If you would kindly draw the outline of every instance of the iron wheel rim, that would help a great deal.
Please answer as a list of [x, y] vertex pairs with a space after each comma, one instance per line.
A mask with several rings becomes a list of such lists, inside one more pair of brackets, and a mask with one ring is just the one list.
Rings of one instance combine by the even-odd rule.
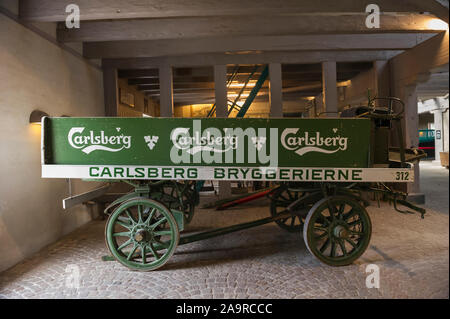
[[105, 230], [106, 243], [109, 250], [116, 260], [125, 266], [130, 269], [141, 271], [149, 271], [157, 269], [165, 265], [173, 254], [178, 244], [179, 238], [179, 232], [177, 224], [169, 209], [164, 205], [156, 201], [145, 198], [135, 198], [124, 202], [115, 209], [108, 219]]
[[367, 248], [370, 241], [372, 228], [370, 218], [364, 207], [354, 200], [344, 196], [333, 196], [321, 200], [314, 205], [309, 212], [305, 222], [305, 230], [303, 234], [306, 246], [311, 253], [323, 263], [333, 266], [343, 266], [351, 264], [363, 254]]

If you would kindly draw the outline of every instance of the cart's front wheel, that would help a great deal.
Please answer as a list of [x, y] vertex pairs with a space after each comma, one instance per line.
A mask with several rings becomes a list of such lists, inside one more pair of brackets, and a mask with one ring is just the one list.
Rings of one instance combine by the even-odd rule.
[[303, 234], [305, 243], [309, 251], [323, 263], [333, 266], [340, 266], [349, 265], [361, 256], [368, 246], [371, 235], [371, 223], [369, 215], [364, 208], [359, 203], [352, 199], [344, 196], [331, 196], [321, 200], [314, 205], [309, 212], [305, 221], [305, 226]]
[[179, 239], [179, 230], [175, 219], [167, 207], [156, 201], [145, 198], [134, 198], [124, 202], [116, 208], [109, 218], [106, 225], [105, 234], [107, 246], [111, 253], [120, 263], [133, 270], [146, 271], [154, 270], [164, 265], [173, 254], [177, 246]]

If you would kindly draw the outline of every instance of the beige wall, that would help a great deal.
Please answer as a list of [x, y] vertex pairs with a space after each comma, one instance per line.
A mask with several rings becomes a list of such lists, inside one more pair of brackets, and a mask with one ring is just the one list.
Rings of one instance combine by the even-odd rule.
[[[13, 265], [90, 220], [92, 215], [84, 206], [80, 205], [64, 212], [60, 201], [69, 195], [67, 181], [62, 179], [42, 179], [40, 165], [40, 125], [29, 125], [29, 115], [35, 109], [42, 110], [52, 116], [102, 116], [104, 112], [102, 80], [102, 72], [25, 28], [14, 21], [0, 14], [0, 204], [0, 271]], [[85, 183], [78, 181], [72, 181], [74, 195], [97, 186], [96, 183]]]

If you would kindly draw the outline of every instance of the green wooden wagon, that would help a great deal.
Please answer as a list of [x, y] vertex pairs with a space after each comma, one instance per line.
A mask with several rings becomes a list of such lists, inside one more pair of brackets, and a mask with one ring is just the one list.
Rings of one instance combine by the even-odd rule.
[[[322, 262], [335, 266], [348, 265], [362, 255], [370, 242], [372, 225], [365, 208], [369, 204], [364, 193], [373, 192], [391, 201], [399, 212], [408, 213], [414, 210], [424, 215], [425, 211], [406, 200], [406, 193], [394, 190], [396, 184], [415, 181], [411, 163], [424, 156], [422, 151], [404, 148], [400, 122], [402, 111], [395, 113], [393, 103], [402, 101], [389, 97], [387, 107], [366, 106], [343, 111], [340, 118], [282, 118], [278, 119], [220, 118], [193, 119], [179, 118], [44, 118], [42, 122], [42, 178], [76, 178], [92, 180], [123, 181], [133, 186], [133, 191], [116, 200], [104, 210], [109, 215], [105, 231], [106, 245], [115, 259], [130, 269], [145, 271], [154, 270], [164, 265], [174, 253], [177, 246], [228, 233], [273, 222], [288, 231], [301, 233], [310, 252]], [[270, 216], [255, 221], [193, 234], [183, 234], [184, 227], [192, 218], [198, 198], [195, 182], [204, 180], [235, 181], [268, 181], [280, 185], [270, 193]], [[390, 147], [392, 134], [397, 136], [398, 145]], [[398, 204], [406, 206], [410, 210], [399, 210]]]

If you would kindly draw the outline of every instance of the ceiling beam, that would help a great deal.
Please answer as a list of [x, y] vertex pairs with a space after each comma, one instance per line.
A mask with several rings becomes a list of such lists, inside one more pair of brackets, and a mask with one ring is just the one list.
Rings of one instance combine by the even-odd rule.
[[136, 40], [156, 40], [207, 37], [240, 36], [263, 36], [317, 34], [360, 33], [405, 32], [431, 32], [429, 24], [430, 16], [422, 14], [416, 14], [394, 15], [384, 14], [380, 16], [380, 29], [368, 28], [365, 23], [366, 15], [350, 15], [317, 15], [257, 16], [253, 15], [244, 17], [240, 16], [222, 17], [196, 17], [156, 19], [120, 20], [104, 21], [85, 21], [80, 28], [67, 29], [64, 23], [58, 23], [57, 38], [59, 42], [84, 42], [107, 41]]
[[212, 54], [201, 54], [182, 56], [176, 56], [149, 58], [102, 59], [102, 66], [123, 69], [137, 69], [154, 68], [163, 65], [170, 65], [176, 67], [187, 67], [210, 66], [221, 64], [264, 64], [273, 63], [296, 64], [302, 63], [306, 64], [311, 63], [319, 63], [325, 61], [348, 62], [363, 62], [379, 60], [387, 60], [403, 52], [402, 50], [356, 50], [352, 51], [275, 51], [258, 53], [242, 54], [226, 54], [222, 53]]
[[[132, 1], [114, 0], [109, 0], [106, 6], [104, 0], [77, 0], [76, 4], [80, 7], [82, 20], [126, 19], [139, 18], [187, 17], [216, 16], [238, 16], [247, 15], [249, 11], [254, 15], [305, 13], [314, 13], [327, 12], [332, 13], [341, 12], [364, 13], [367, 5], [373, 3], [373, 0], [342, 0], [338, 1], [332, 0], [313, 1], [283, 0], [276, 1], [270, 0], [249, 1], [237, 0], [205, 0], [187, 1], [165, 0], [136, 0]], [[65, 21], [67, 14], [65, 10], [67, 5], [74, 2], [71, 0], [19, 0], [19, 16], [23, 19], [37, 21]], [[427, 7], [440, 12], [439, 3], [434, 1], [414, 0], [377, 0], [377, 4], [383, 12], [417, 12], [426, 11]]]
[[393, 74], [395, 82], [401, 85], [410, 84], [414, 84], [428, 81], [431, 75], [439, 69], [446, 69], [448, 72], [449, 56], [449, 31], [446, 31], [420, 44], [412, 49], [405, 52], [395, 57], [390, 61], [391, 73]]
[[279, 36], [233, 37], [190, 39], [166, 40], [128, 41], [88, 42], [83, 44], [83, 56], [90, 59], [103, 58], [151, 57], [177, 55], [183, 55], [207, 53], [212, 53], [252, 51], [275, 51], [330, 50], [403, 50], [411, 48], [436, 34], [398, 33], [387, 33], [385, 34], [355, 34], [321, 35]]
[[[212, 82], [213, 80], [209, 77], [185, 77], [175, 76], [174, 75], [173, 80], [174, 83], [179, 82]], [[159, 84], [159, 79], [157, 78], [132, 78], [128, 80], [128, 84], [131, 85], [136, 85], [155, 84]]]
[[157, 69], [145, 69], [135, 70], [125, 69], [123, 70], [118, 70], [118, 77], [121, 78], [159, 78], [159, 70]]

